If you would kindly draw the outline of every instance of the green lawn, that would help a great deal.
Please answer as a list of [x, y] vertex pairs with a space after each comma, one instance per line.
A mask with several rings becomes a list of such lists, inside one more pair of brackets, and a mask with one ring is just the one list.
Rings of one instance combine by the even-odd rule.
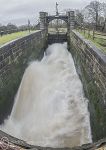
[[78, 32], [84, 36], [84, 37], [92, 42], [99, 48], [104, 52], [106, 53], [106, 36], [98, 35], [95, 34], [96, 38], [95, 37], [93, 41], [93, 37], [92, 39], [93, 36], [92, 37], [93, 34], [93, 33], [91, 30], [89, 38], [88, 36], [88, 31], [86, 31], [84, 35], [84, 32], [84, 31], [79, 30], [79, 32], [77, 29]]
[[[10, 34], [5, 35], [1, 37], [0, 35], [0, 46], [2, 46], [2, 45], [7, 43], [11, 41], [19, 38], [25, 36], [29, 34], [29, 32], [30, 31], [20, 31], [22, 32], [18, 32]], [[36, 31], [31, 31], [30, 33], [31, 33]]]

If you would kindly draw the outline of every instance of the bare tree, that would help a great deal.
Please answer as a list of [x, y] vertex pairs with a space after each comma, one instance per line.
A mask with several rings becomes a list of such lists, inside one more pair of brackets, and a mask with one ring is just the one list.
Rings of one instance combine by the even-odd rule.
[[104, 20], [104, 24], [102, 30], [102, 31], [106, 30], [106, 3], [103, 3], [103, 10]]
[[75, 13], [77, 15], [75, 15], [77, 23], [80, 25], [82, 25], [84, 21], [84, 16], [80, 10], [76, 10]]
[[88, 10], [89, 16], [92, 20], [94, 23], [95, 21], [96, 29], [97, 31], [99, 17], [101, 15], [102, 9], [103, 11], [102, 4], [98, 1], [92, 1], [92, 2], [84, 8], [87, 10]]

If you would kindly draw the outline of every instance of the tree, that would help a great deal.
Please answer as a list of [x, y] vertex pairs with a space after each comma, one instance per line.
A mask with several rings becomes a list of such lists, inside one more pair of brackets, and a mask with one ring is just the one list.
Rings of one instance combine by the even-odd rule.
[[7, 29], [7, 27], [3, 25], [1, 25], [0, 28], [0, 32], [3, 31], [5, 33]]
[[88, 10], [89, 15], [88, 15], [92, 20], [95, 24], [96, 28], [96, 31], [98, 26], [99, 16], [100, 16], [103, 9], [102, 7], [102, 3], [101, 3], [98, 1], [91, 1], [93, 2], [89, 2], [91, 3], [84, 8], [87, 10]]
[[103, 3], [103, 10], [104, 20], [104, 24], [102, 30], [102, 31], [106, 30], [106, 3]]
[[75, 15], [77, 23], [80, 25], [82, 25], [84, 21], [84, 16], [80, 10], [76, 10], [75, 13], [76, 11], [76, 15]]
[[17, 27], [16, 25], [9, 23], [7, 25], [7, 31], [9, 31], [11, 33], [16, 32], [18, 28]]

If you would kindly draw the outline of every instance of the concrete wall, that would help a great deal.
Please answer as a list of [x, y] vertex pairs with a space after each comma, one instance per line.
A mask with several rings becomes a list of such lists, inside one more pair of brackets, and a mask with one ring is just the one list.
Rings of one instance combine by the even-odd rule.
[[6, 118], [10, 113], [13, 105], [14, 99], [14, 97], [17, 92], [17, 90], [21, 81], [24, 71], [30, 61], [37, 59], [43, 55], [44, 48], [46, 45], [45, 31], [38, 31], [34, 33], [19, 39], [12, 42], [2, 47], [0, 47], [0, 123], [2, 123], [5, 117]]
[[104, 54], [97, 48], [91, 43], [86, 40], [78, 33], [74, 31], [71, 31], [70, 38], [70, 44], [71, 48], [70, 50], [73, 56], [78, 73], [83, 83], [84, 88], [86, 96], [89, 100], [89, 108], [90, 112], [91, 124], [93, 139], [95, 141], [104, 137], [106, 137], [106, 54]]

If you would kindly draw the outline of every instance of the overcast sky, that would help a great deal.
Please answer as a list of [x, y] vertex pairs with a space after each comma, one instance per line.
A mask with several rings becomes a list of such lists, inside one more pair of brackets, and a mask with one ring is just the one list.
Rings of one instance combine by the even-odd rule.
[[[30, 19], [31, 23], [34, 24], [35, 24], [38, 19], [39, 13], [39, 11], [46, 11], [50, 13], [50, 14], [55, 13], [55, 5], [56, 1], [54, 0], [0, 0], [0, 24], [4, 24], [11, 23], [19, 25], [26, 24], [27, 24], [27, 20]], [[58, 7], [60, 12], [61, 11], [67, 9], [80, 9], [84, 8], [87, 4], [89, 4], [91, 0], [57, 0], [57, 1], [59, 5]], [[106, 0], [100, 0], [98, 1], [105, 2], [106, 2]]]

